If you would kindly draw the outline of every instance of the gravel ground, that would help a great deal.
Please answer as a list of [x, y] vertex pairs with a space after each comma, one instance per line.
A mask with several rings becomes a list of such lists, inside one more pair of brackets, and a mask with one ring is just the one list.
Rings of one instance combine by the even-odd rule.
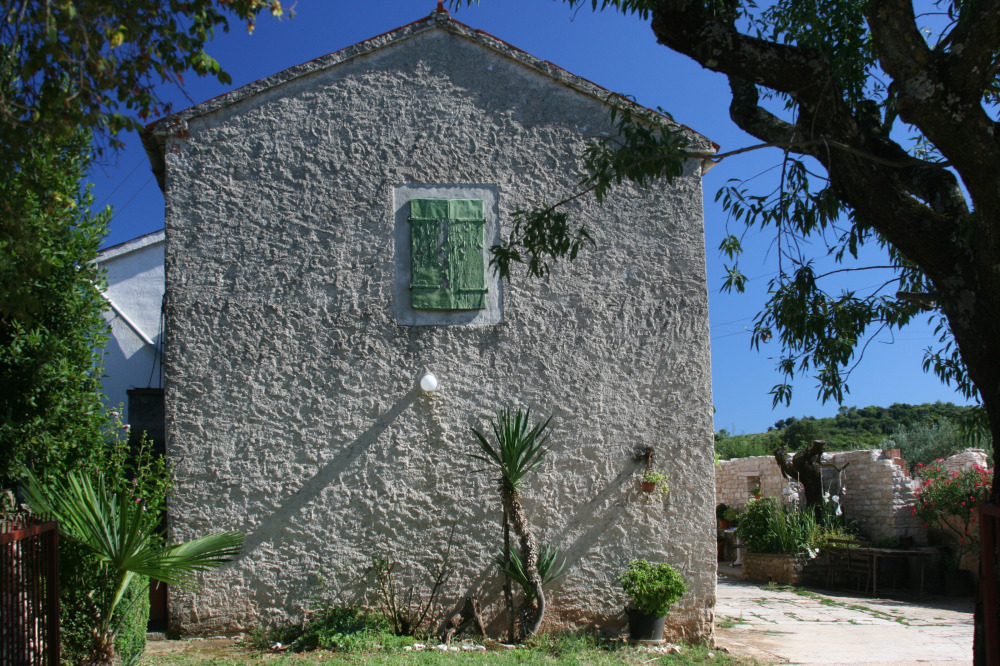
[[972, 664], [973, 604], [970, 598], [935, 597], [919, 602], [851, 596], [825, 590], [800, 590], [760, 585], [720, 575], [717, 594], [716, 617], [716, 643], [734, 654], [756, 657], [766, 662], [800, 664]]

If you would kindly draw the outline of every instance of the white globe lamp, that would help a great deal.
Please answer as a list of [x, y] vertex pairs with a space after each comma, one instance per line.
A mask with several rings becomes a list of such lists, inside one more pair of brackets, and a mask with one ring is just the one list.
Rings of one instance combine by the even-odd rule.
[[426, 373], [420, 380], [420, 386], [422, 390], [428, 393], [436, 391], [438, 387], [438, 381], [435, 375], [431, 373]]

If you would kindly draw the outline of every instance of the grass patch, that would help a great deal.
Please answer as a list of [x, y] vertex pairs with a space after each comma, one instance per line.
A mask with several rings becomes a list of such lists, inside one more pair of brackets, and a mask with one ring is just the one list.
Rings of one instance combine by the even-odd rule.
[[243, 645], [231, 644], [223, 646], [214, 641], [187, 642], [185, 648], [169, 653], [146, 654], [140, 663], [144, 666], [235, 666], [245, 664], [263, 664], [267, 666], [298, 666], [354, 664], [381, 666], [420, 664], [434, 665], [471, 664], [488, 664], [492, 666], [511, 666], [525, 664], [576, 664], [597, 666], [655, 664], [682, 666], [701, 664], [744, 666], [759, 666], [761, 662], [748, 658], [737, 657], [702, 645], [682, 646], [680, 653], [662, 654], [650, 648], [631, 646], [621, 641], [606, 641], [587, 634], [542, 635], [524, 646], [512, 649], [503, 647], [494, 641], [486, 641], [486, 651], [448, 651], [430, 650], [418, 651], [389, 646], [349, 652], [320, 649], [295, 653], [290, 652], [274, 653], [249, 647], [250, 640]]
[[905, 616], [899, 616], [859, 604], [851, 604], [844, 602], [840, 602], [825, 596], [810, 591], [792, 587], [787, 589], [795, 594], [813, 599], [824, 605], [844, 608], [865, 613], [877, 619], [893, 621], [910, 627], [910, 622]]

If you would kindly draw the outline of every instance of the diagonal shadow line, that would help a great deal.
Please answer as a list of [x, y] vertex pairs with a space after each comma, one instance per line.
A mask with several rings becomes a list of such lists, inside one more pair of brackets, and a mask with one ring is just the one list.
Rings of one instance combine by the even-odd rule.
[[[551, 544], [559, 545], [574, 524], [585, 516], [590, 516], [592, 520], [596, 517], [595, 524], [566, 548], [560, 547], [560, 553], [565, 559], [565, 572], [568, 573], [588, 551], [595, 547], [596, 541], [612, 524], [617, 519], [616, 508], [621, 505], [617, 502], [607, 501], [617, 495], [627, 497], [629, 489], [626, 485], [628, 478], [634, 476], [636, 469], [627, 467], [609, 482], [592, 498], [578, 508], [561, 532], [546, 541]], [[501, 578], [496, 565], [490, 563], [470, 580], [452, 613], [460, 610], [465, 597], [478, 597], [482, 599], [484, 595], [493, 596], [502, 594]], [[504, 610], [487, 622], [493, 631], [503, 619]], [[560, 581], [553, 583], [554, 589], [559, 587]], [[450, 612], [444, 617], [451, 617]]]
[[299, 511], [318, 496], [320, 492], [338, 478], [364, 452], [375, 443], [379, 437], [416, 399], [421, 390], [415, 386], [386, 412], [378, 417], [371, 426], [354, 440], [346, 445], [322, 468], [287, 499], [284, 504], [274, 511], [252, 532], [245, 538], [243, 551], [234, 561], [240, 561], [251, 554], [266, 541], [274, 541], [293, 527], [293, 518]]
[[598, 538], [618, 519], [616, 508], [621, 506], [620, 502], [610, 501], [617, 495], [622, 501], [627, 497], [630, 489], [629, 478], [634, 476], [636, 469], [626, 467], [592, 498], [575, 511], [570, 519], [565, 522], [566, 527], [557, 535], [553, 535], [550, 542], [557, 545], [561, 543], [572, 527], [581, 524], [581, 520], [588, 518], [593, 525], [577, 538], [572, 544], [560, 548], [560, 553], [565, 559], [566, 571], [572, 570], [588, 551], [596, 547]]

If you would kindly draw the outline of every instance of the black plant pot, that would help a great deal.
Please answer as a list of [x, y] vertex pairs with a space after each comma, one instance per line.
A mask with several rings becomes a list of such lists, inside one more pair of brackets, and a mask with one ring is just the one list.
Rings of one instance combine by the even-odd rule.
[[625, 608], [629, 619], [630, 640], [637, 641], [658, 642], [663, 640], [664, 627], [666, 618], [647, 614], [636, 608]]

